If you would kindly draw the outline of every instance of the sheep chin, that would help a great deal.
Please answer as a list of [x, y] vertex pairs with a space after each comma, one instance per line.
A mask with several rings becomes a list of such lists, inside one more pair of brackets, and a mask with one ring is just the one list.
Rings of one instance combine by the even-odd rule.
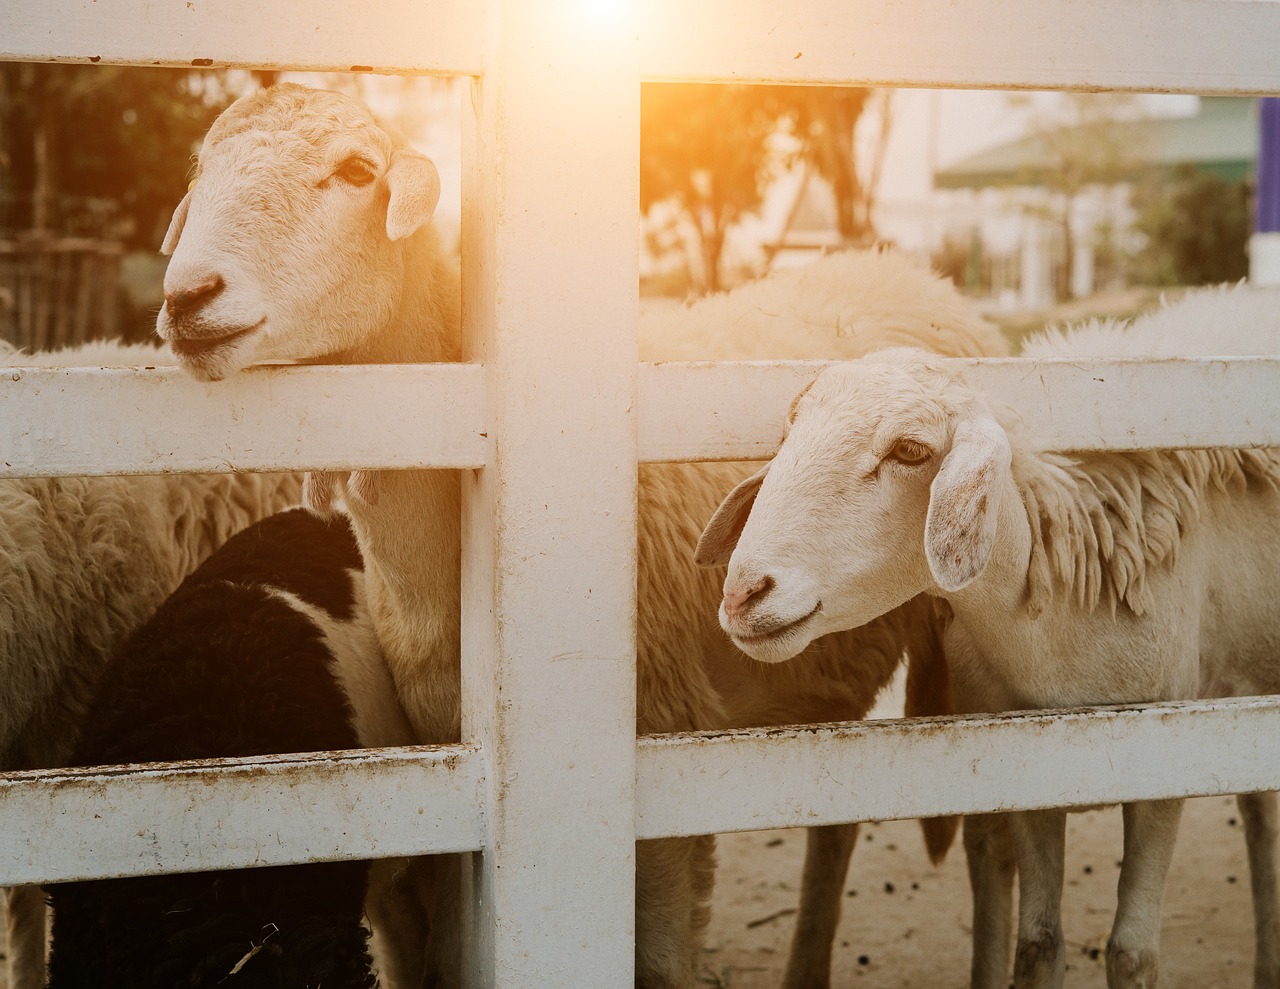
[[735, 634], [722, 615], [721, 623], [736, 646], [750, 657], [760, 662], [774, 664], [788, 661], [803, 651], [816, 636], [815, 619], [822, 609], [819, 603], [812, 611], [796, 620], [776, 625], [772, 628], [750, 635]]
[[170, 348], [181, 367], [197, 380], [206, 381], [219, 381], [253, 363], [258, 343], [265, 325], [265, 319], [256, 324], [212, 340], [188, 339], [171, 339]]

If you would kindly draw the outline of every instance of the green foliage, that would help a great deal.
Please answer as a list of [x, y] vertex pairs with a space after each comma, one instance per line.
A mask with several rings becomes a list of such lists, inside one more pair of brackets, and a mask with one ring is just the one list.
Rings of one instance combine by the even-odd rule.
[[1216, 175], [1185, 164], [1177, 168], [1172, 179], [1148, 182], [1137, 190], [1134, 203], [1139, 215], [1135, 226], [1147, 239], [1135, 262], [1135, 278], [1144, 284], [1189, 286], [1237, 281], [1248, 274], [1247, 246], [1252, 226], [1251, 189], [1246, 181], [1229, 182]]
[[642, 212], [660, 202], [673, 201], [697, 228], [709, 290], [719, 288], [719, 259], [726, 229], [740, 217], [759, 206], [765, 182], [774, 173], [778, 160], [768, 141], [777, 130], [778, 114], [766, 87], [657, 83], [642, 87], [641, 116], [640, 195]]
[[40, 227], [54, 234], [76, 234], [122, 240], [131, 248], [156, 251], [174, 206], [185, 192], [192, 156], [211, 121], [234, 97], [218, 74], [181, 69], [88, 65], [0, 63], [0, 225], [8, 233]]
[[786, 165], [802, 155], [833, 185], [840, 213], [840, 226], [847, 239], [856, 239], [868, 228], [869, 202], [855, 170], [853, 132], [868, 98], [868, 90], [843, 88], [655, 83], [642, 87], [640, 185], [641, 210], [647, 212], [657, 203], [674, 203], [697, 232], [707, 292], [720, 288], [720, 256], [727, 228], [760, 205], [767, 183]]

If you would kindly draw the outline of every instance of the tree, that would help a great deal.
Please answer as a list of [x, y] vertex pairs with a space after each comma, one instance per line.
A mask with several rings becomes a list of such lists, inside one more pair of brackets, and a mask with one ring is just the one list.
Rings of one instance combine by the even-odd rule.
[[1240, 280], [1248, 274], [1247, 246], [1252, 228], [1252, 206], [1248, 181], [1229, 181], [1191, 165], [1179, 165], [1171, 182], [1167, 176], [1139, 187], [1134, 201], [1139, 214], [1135, 226], [1147, 239], [1136, 260], [1138, 278], [1151, 285], [1199, 285]]
[[859, 180], [854, 150], [854, 131], [868, 101], [869, 90], [831, 87], [801, 87], [656, 83], [642, 87], [640, 185], [641, 209], [647, 213], [656, 203], [673, 202], [696, 231], [705, 291], [721, 288], [720, 260], [727, 228], [760, 205], [767, 182], [796, 157], [806, 157], [834, 188], [841, 237], [849, 243], [870, 239], [871, 184]]
[[1065, 255], [1055, 290], [1060, 299], [1069, 297], [1073, 280], [1075, 238], [1071, 220], [1076, 202], [1088, 186], [1111, 185], [1131, 179], [1149, 158], [1149, 149], [1136, 140], [1134, 131], [1129, 123], [1140, 115], [1141, 107], [1134, 95], [1121, 93], [1065, 93], [1054, 109], [1048, 111], [1035, 107], [1026, 95], [1016, 94], [1009, 98], [1011, 106], [1029, 108], [1028, 128], [1042, 151], [1042, 166], [1026, 169], [1020, 181], [1042, 185], [1054, 195], [1057, 203], [1050, 209], [1062, 233]]
[[[845, 244], [867, 244], [875, 238], [871, 213], [881, 158], [877, 158], [866, 181], [860, 176], [855, 148], [856, 129], [874, 92], [868, 89], [839, 87], [770, 87], [784, 115], [790, 117], [790, 123], [801, 143], [800, 152], [831, 185], [836, 203], [838, 233]], [[882, 111], [882, 130], [888, 131], [889, 93], [883, 90]]]
[[186, 187], [193, 154], [210, 122], [238, 93], [225, 74], [197, 70], [87, 65], [0, 63], [0, 193], [5, 205], [0, 224], [9, 231], [36, 230], [57, 234], [79, 234], [123, 240], [131, 248], [156, 250], [172, 210]]

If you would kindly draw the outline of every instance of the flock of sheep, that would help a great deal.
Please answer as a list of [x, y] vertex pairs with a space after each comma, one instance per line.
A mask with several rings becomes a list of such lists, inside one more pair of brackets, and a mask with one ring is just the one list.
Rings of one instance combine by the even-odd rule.
[[[771, 464], [642, 464], [638, 479], [637, 731], [649, 733], [861, 719], [902, 662], [908, 663], [908, 714], [936, 714], [1280, 691], [1280, 620], [1266, 581], [1280, 552], [1280, 453], [1238, 450], [1068, 456], [1035, 449], [1019, 438], [1016, 414], [969, 385], [945, 358], [1005, 355], [1006, 343], [950, 285], [889, 251], [841, 254], [641, 323], [642, 359], [839, 358], [794, 404], [783, 445]], [[6, 672], [0, 707], [2, 770], [458, 741], [460, 733], [460, 477], [451, 470], [33, 480], [0, 485], [0, 640]], [[434, 166], [355, 101], [339, 94], [284, 84], [241, 99], [213, 124], [163, 245], [171, 256], [158, 332], [182, 368], [209, 382], [261, 361], [372, 363], [458, 361], [461, 351], [457, 271], [431, 227], [440, 185]], [[461, 859], [442, 857], [53, 885], [48, 986], [461, 986]], [[1009, 980], [1014, 861], [1020, 884], [1014, 975], [1020, 989], [1062, 985], [1062, 812], [1048, 811], [966, 821], [965, 842], [974, 883], [973, 989], [1003, 988]], [[715, 872], [713, 836], [642, 841], [636, 852], [636, 985], [693, 988]], [[1201, 294], [1128, 326], [1094, 325], [1042, 338], [1035, 354], [1280, 353], [1280, 301], [1240, 288]], [[1126, 849], [1107, 971], [1112, 989], [1155, 986], [1161, 898], [1180, 802], [1125, 805]], [[786, 987], [825, 986], [856, 825], [810, 829]], [[1259, 936], [1254, 989], [1280, 988], [1273, 799], [1252, 794], [1246, 816]], [[40, 890], [12, 889], [8, 897], [10, 989], [45, 985], [45, 927]], [[931, 856], [946, 854], [958, 822], [922, 821]], [[51, 355], [50, 362], [135, 363], [120, 350]]]

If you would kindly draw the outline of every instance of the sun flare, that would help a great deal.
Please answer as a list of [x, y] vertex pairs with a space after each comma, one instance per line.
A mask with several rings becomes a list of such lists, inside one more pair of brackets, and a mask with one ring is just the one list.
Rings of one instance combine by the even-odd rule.
[[631, 5], [630, 0], [578, 0], [578, 5], [583, 21], [593, 26], [600, 27], [616, 26], [625, 19]]

